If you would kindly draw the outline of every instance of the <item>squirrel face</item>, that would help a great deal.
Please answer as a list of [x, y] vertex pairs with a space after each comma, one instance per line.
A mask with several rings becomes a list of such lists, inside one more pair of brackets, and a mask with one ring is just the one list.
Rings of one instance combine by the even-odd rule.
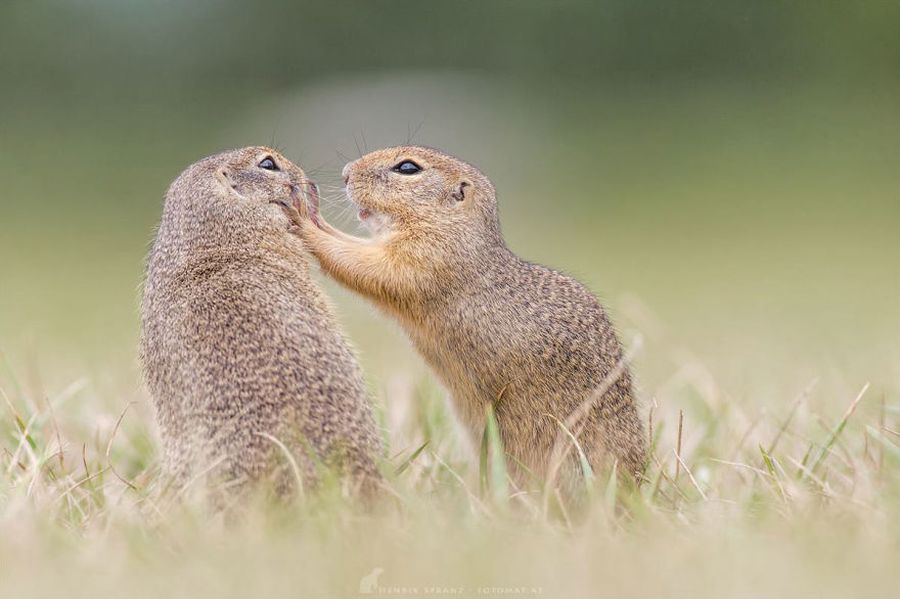
[[181, 247], [230, 245], [272, 234], [279, 235], [288, 232], [299, 217], [308, 214], [308, 206], [317, 201], [315, 187], [302, 170], [271, 148], [256, 146], [223, 152], [206, 158], [188, 167], [172, 184], [167, 193], [161, 228], [166, 237]]
[[360, 207], [359, 218], [379, 233], [402, 231], [459, 238], [471, 238], [481, 233], [499, 233], [494, 190], [489, 180], [473, 166], [436, 150], [419, 146], [401, 146], [372, 152], [345, 166], [343, 173], [348, 197]]
[[308, 180], [304, 172], [297, 166], [272, 149], [264, 147], [249, 147], [243, 149], [225, 153], [218, 156], [216, 176], [228, 196], [240, 202], [248, 202], [260, 207], [270, 204], [279, 206], [289, 213], [292, 209], [304, 214], [306, 210], [306, 193], [317, 194], [315, 184]]

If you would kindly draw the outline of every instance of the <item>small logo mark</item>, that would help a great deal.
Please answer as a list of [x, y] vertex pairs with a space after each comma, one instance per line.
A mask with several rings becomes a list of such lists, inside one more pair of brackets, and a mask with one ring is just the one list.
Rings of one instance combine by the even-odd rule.
[[384, 571], [381, 567], [376, 567], [367, 575], [361, 578], [359, 584], [359, 594], [374, 594], [378, 587], [378, 578]]

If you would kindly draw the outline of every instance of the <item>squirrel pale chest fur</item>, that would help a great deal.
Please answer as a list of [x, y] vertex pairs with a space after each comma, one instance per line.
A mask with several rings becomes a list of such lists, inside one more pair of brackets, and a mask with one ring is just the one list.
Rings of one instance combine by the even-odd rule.
[[346, 166], [343, 173], [349, 198], [360, 208], [360, 217], [374, 232], [370, 239], [354, 237], [334, 229], [314, 210], [300, 222], [300, 233], [326, 273], [365, 296], [398, 319], [425, 360], [451, 392], [457, 412], [477, 440], [483, 433], [487, 405], [492, 405], [509, 464], [522, 484], [562, 476], [562, 485], [577, 484], [579, 470], [567, 433], [573, 433], [594, 468], [616, 465], [618, 470], [640, 478], [646, 458], [646, 441], [633, 390], [632, 378], [612, 323], [594, 295], [578, 281], [552, 269], [523, 260], [508, 249], [501, 234], [494, 187], [475, 167], [435, 150], [421, 147], [398, 147], [373, 152]]
[[380, 478], [375, 464], [381, 448], [363, 378], [354, 353], [339, 330], [325, 296], [310, 278], [301, 240], [290, 232], [289, 211], [304, 207], [304, 187], [310, 185], [303, 171], [273, 150], [260, 146], [213, 155], [187, 168], [169, 188], [159, 229], [148, 258], [143, 294], [141, 355], [145, 378], [154, 403], [164, 448], [163, 468], [171, 483], [185, 485], [203, 477], [206, 488], [244, 488], [250, 482], [269, 480], [279, 492], [289, 492], [297, 483], [297, 469], [304, 482], [315, 481], [322, 463], [336, 466], [357, 486], [373, 487]]

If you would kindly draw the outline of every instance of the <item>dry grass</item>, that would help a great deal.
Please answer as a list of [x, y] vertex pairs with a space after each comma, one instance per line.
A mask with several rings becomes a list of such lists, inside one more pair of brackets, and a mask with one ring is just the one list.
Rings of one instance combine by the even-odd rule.
[[[543, 498], [521, 493], [506, 484], [505, 472], [465, 445], [437, 390], [426, 381], [415, 385], [396, 380], [382, 401], [382, 421], [391, 433], [384, 468], [389, 476], [388, 498], [376, 514], [363, 513], [345, 499], [336, 486], [291, 506], [256, 505], [241, 523], [224, 525], [195, 506], [154, 499], [156, 449], [145, 396], [109, 397], [84, 379], [47, 394], [35, 380], [26, 385], [9, 366], [2, 374], [0, 528], [0, 595], [131, 596], [357, 596], [360, 579], [380, 567], [378, 593], [396, 596], [432, 594], [541, 594], [552, 597], [597, 596], [845, 596], [896, 590], [900, 530], [900, 410], [896, 388], [876, 389], [865, 383], [839, 404], [819, 401], [823, 389], [816, 381], [783, 391], [771, 413], [753, 407], [758, 403], [727, 396], [705, 365], [679, 354], [680, 366], [646, 398], [654, 457], [641, 490], [624, 489], [610, 473], [594, 473], [594, 494], [584, 515], [560, 510], [554, 492]], [[497, 451], [489, 429], [481, 453]]]

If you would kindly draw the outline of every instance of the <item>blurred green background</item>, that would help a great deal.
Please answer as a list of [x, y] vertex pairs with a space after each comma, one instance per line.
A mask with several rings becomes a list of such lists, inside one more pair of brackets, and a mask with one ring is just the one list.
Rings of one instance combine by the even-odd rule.
[[[6, 368], [59, 389], [81, 375], [128, 395], [140, 387], [135, 358], [142, 265], [168, 183], [188, 164], [221, 148], [273, 143], [325, 184], [336, 186], [342, 163], [368, 149], [412, 141], [442, 148], [479, 166], [498, 186], [504, 230], [517, 253], [578, 275], [607, 301], [627, 341], [645, 336], [637, 372], [648, 396], [690, 363], [703, 364], [728, 391], [764, 403], [775, 381], [798, 391], [813, 376], [830, 378], [834, 395], [846, 397], [868, 380], [884, 386], [900, 372], [900, 2], [576, 1], [339, 2], [241, 1], [5, 0], [0, 6], [0, 346]], [[356, 298], [330, 285], [343, 321], [360, 349], [374, 387], [386, 388], [392, 376], [418, 377], [423, 368], [393, 324]], [[331, 217], [346, 229], [356, 225], [334, 193]]]

